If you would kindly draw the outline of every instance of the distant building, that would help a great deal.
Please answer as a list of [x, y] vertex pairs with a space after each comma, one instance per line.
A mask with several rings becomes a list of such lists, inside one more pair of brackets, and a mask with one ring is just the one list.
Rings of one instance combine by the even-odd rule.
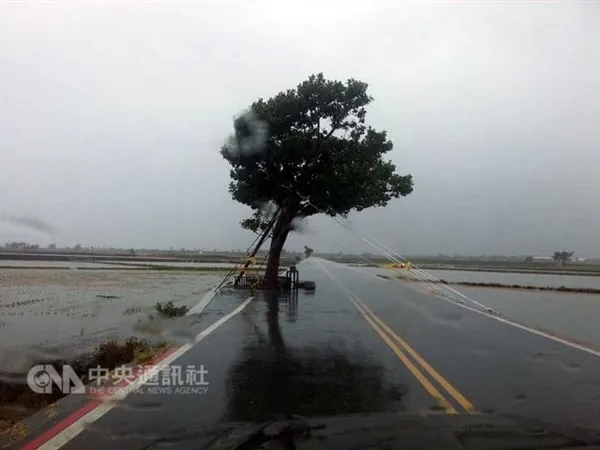
[[589, 258], [585, 257], [570, 257], [569, 260], [571, 262], [580, 263], [589, 261]]
[[[525, 258], [525, 262], [555, 262], [554, 256], [528, 256]], [[581, 263], [589, 261], [589, 258], [585, 257], [578, 257], [572, 256], [567, 259], [567, 262], [574, 263]]]

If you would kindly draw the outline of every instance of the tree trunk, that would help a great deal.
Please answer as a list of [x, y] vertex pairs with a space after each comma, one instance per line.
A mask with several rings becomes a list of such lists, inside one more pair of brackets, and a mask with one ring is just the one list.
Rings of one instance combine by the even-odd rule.
[[293, 218], [293, 214], [288, 210], [282, 210], [273, 230], [273, 237], [270, 245], [269, 254], [263, 285], [263, 289], [278, 289], [279, 268], [281, 253], [290, 230], [291, 222]]

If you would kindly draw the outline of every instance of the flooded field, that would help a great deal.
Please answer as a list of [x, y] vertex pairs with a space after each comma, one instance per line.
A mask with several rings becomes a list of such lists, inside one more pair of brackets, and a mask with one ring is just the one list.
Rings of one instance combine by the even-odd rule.
[[[480, 303], [501, 313], [503, 317], [528, 326], [545, 331], [600, 349], [600, 328], [598, 328], [598, 317], [600, 317], [600, 295], [596, 294], [554, 292], [550, 291], [529, 291], [517, 289], [477, 287], [454, 285], [448, 287]], [[457, 281], [467, 281], [459, 275], [465, 274], [480, 275], [479, 272], [427, 271], [438, 277], [450, 281], [450, 277], [439, 276], [439, 272], [443, 274], [458, 273]], [[486, 278], [470, 278], [468, 281], [506, 283], [513, 283], [513, 279], [507, 277], [494, 279]], [[405, 282], [417, 290], [430, 293], [431, 289], [427, 283], [415, 283]], [[559, 282], [544, 279], [544, 282], [554, 285]], [[531, 279], [518, 279], [522, 282], [532, 283]], [[512, 274], [491, 273], [502, 277]], [[537, 275], [515, 274], [526, 277]], [[539, 275], [543, 277], [554, 277], [551, 275]], [[570, 278], [589, 278], [571, 276]], [[467, 305], [474, 306], [467, 301]]]
[[29, 267], [34, 268], [38, 267], [45, 268], [73, 268], [71, 269], [80, 268], [96, 268], [100, 269], [104, 268], [127, 267], [127, 263], [110, 263], [112, 264], [81, 261], [51, 261], [19, 260], [0, 260], [0, 267]]
[[127, 262], [119, 262], [119, 265], [129, 266], [134, 265], [152, 265], [156, 266], [179, 267], [195, 267], [199, 268], [208, 267], [231, 268], [235, 267], [238, 264], [231, 263], [227, 263], [209, 262], [201, 263], [189, 262], [191, 263], [183, 262], [137, 262], [133, 263]]
[[[488, 272], [479, 271], [445, 270], [427, 269], [426, 272], [438, 280], [442, 279], [451, 282], [497, 283], [511, 286], [513, 285], [547, 287], [590, 288], [600, 289], [600, 276], [557, 275], [551, 274], [536, 274], [514, 273]], [[408, 276], [412, 273], [417, 279], [422, 277], [416, 272], [412, 272], [401, 269], [386, 269], [365, 267], [360, 269], [366, 271], [375, 275], [381, 273], [391, 276], [394, 274]]]
[[477, 288], [461, 286], [455, 286], [456, 290], [477, 301], [500, 312], [503, 317], [522, 323], [531, 327], [549, 331], [600, 349], [600, 329], [597, 324], [600, 316], [600, 295], [552, 292], [531, 292], [503, 289]]
[[127, 261], [111, 262], [104, 263], [100, 262], [78, 261], [52, 261], [18, 260], [0, 260], [0, 267], [11, 268], [9, 267], [54, 268], [58, 268], [62, 269], [67, 268], [101, 269], [104, 268], [109, 269], [120, 268], [127, 268], [143, 266], [154, 266], [191, 268], [197, 268], [216, 267], [225, 269], [237, 266], [233, 263], [204, 262], [206, 263], [186, 262], [146, 262], [142, 261], [132, 262]]
[[472, 271], [438, 270], [432, 269], [426, 271], [438, 279], [443, 279], [452, 282], [468, 282], [497, 283], [510, 285], [535, 286], [544, 287], [548, 286], [557, 287], [563, 286], [571, 288], [600, 288], [600, 277], [588, 276], [541, 274], [510, 273], [488, 272]]
[[133, 328], [139, 320], [146, 320], [156, 303], [173, 300], [176, 305], [195, 306], [207, 291], [218, 283], [222, 277], [219, 273], [209, 274], [148, 271], [89, 270], [15, 269], [1, 269], [0, 274], [0, 346], [5, 349], [26, 351], [34, 346], [46, 349], [57, 349], [71, 357], [113, 337], [125, 337], [137, 334]]
[[[600, 329], [597, 324], [600, 313], [600, 295], [596, 294], [543, 291], [530, 291], [507, 288], [494, 288], [454, 285], [449, 287], [486, 306], [500, 312], [502, 316], [533, 328], [541, 329], [600, 349]], [[435, 278], [458, 282], [462, 281], [487, 283], [516, 284], [531, 286], [562, 286], [576, 288], [581, 287], [600, 288], [600, 277], [593, 277], [566, 275], [527, 274], [441, 270], [427, 270]], [[395, 272], [406, 276], [407, 271], [369, 268], [362, 268], [375, 275], [383, 273], [392, 277]], [[411, 283], [415, 289], [427, 292], [429, 288], [423, 283]]]

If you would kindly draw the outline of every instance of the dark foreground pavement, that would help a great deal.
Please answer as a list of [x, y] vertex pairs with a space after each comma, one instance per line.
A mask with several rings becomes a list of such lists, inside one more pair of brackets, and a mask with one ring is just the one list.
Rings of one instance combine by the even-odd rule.
[[[495, 413], [527, 416], [554, 422], [600, 428], [600, 357], [464, 309], [402, 282], [380, 278], [370, 271], [312, 259], [299, 266], [301, 278], [316, 281], [316, 293], [300, 291], [296, 297], [278, 297], [261, 293], [234, 314], [247, 295], [224, 291], [216, 297], [200, 319], [187, 324], [186, 334], [195, 335], [221, 319], [208, 336], [176, 358], [160, 375], [159, 387], [144, 385], [121, 402], [95, 407], [57, 435], [45, 443], [30, 436], [30, 448], [141, 449], [161, 438], [178, 442], [179, 448], [195, 448], [190, 439], [197, 433], [208, 433], [220, 423], [235, 421], [261, 422], [291, 414], [320, 417], [344, 414], [404, 412], [462, 414]], [[185, 380], [185, 373], [204, 367], [204, 385], [191, 378]], [[173, 383], [174, 367], [181, 367], [183, 381]]]

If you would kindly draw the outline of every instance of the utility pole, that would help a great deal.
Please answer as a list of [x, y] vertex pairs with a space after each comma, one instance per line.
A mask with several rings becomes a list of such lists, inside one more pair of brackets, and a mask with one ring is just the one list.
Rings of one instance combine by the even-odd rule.
[[276, 221], [280, 213], [281, 209], [278, 209], [268, 223], [256, 245], [248, 257], [244, 265], [241, 269], [234, 282], [234, 286], [237, 286], [251, 263], [251, 259], [252, 260], [268, 236]]

